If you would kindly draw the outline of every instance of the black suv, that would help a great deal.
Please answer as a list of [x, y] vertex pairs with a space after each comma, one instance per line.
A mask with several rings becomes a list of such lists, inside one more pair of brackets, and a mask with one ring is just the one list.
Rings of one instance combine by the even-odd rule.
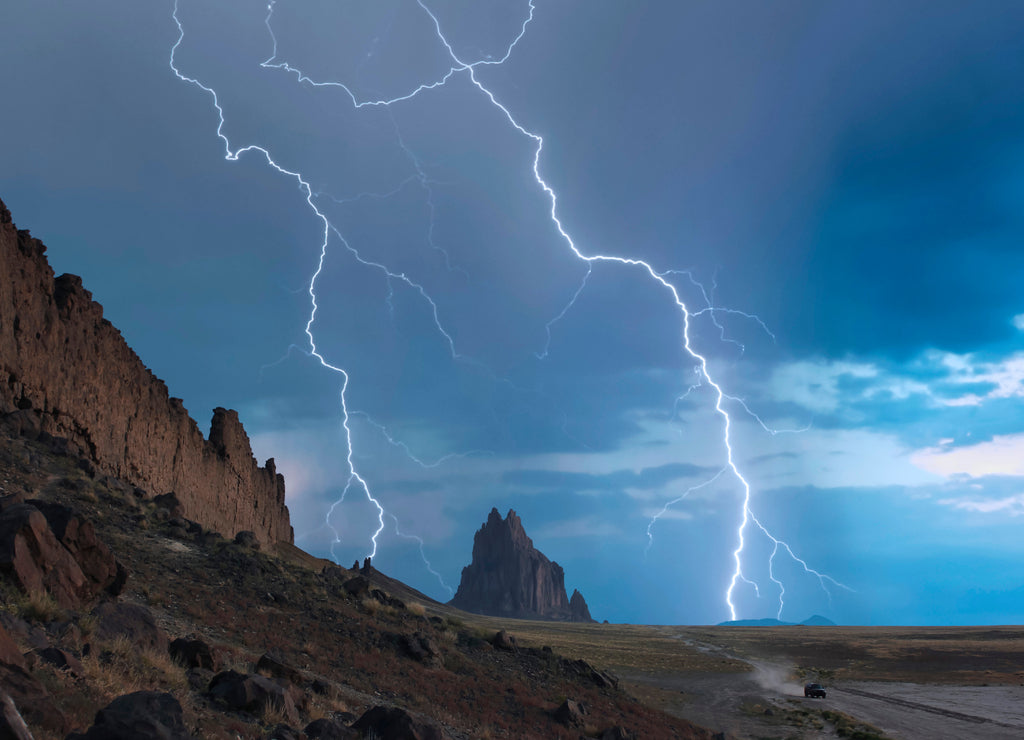
[[804, 691], [805, 697], [816, 698], [826, 698], [826, 691], [824, 687], [816, 683], [806, 684]]

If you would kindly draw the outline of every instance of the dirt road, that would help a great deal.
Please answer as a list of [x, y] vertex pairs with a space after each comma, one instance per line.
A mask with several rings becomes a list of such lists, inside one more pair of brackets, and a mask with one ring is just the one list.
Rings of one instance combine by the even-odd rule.
[[873, 681], [845, 682], [829, 686], [827, 699], [806, 699], [801, 685], [791, 679], [791, 666], [763, 660], [747, 660], [753, 670], [748, 673], [629, 673], [621, 677], [638, 691], [659, 690], [659, 703], [671, 713], [738, 738], [841, 738], [836, 711], [860, 721], [864, 732], [876, 730], [892, 740], [968, 740], [975, 738], [1006, 740], [1024, 738], [1024, 686], [959, 686]]
[[1016, 686], [937, 686], [903, 683], [859, 682], [831, 687], [826, 702], [834, 708], [863, 720], [880, 729], [889, 737], [910, 740], [963, 740], [969, 738], [995, 738], [1018, 739], [1024, 737], [1024, 687]]

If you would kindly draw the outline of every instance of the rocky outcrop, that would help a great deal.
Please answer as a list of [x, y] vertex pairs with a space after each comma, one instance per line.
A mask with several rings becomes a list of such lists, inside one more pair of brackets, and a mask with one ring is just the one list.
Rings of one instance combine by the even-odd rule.
[[0, 570], [24, 592], [37, 594], [48, 591], [62, 608], [75, 608], [97, 594], [73, 556], [55, 537], [41, 511], [29, 504], [23, 503], [10, 506], [0, 516]]
[[235, 411], [215, 408], [208, 440], [187, 413], [180, 399], [170, 398], [166, 385], [141, 362], [76, 275], [55, 276], [45, 256], [45, 246], [26, 231], [17, 231], [5, 206], [0, 201], [0, 422], [16, 433], [48, 441], [56, 449], [88, 459], [98, 470], [155, 494], [175, 493], [186, 517], [232, 538], [240, 530], [251, 530], [262, 543], [293, 542], [282, 476], [277, 474], [272, 458], [261, 468], [252, 455], [250, 443]]
[[569, 600], [570, 616], [570, 621], [575, 622], [579, 622], [592, 623], [596, 621], [590, 615], [589, 609], [583, 596], [578, 590], [574, 589], [573, 593]]
[[[492, 509], [486, 522], [475, 535], [471, 564], [463, 569], [459, 588], [450, 605], [475, 613], [514, 618], [577, 621], [565, 591], [563, 569], [536, 549], [523, 528], [520, 518], [511, 509], [504, 520], [496, 509]], [[577, 613], [586, 612], [586, 621], [591, 621], [582, 596], [575, 592], [582, 604], [582, 611], [577, 607]]]

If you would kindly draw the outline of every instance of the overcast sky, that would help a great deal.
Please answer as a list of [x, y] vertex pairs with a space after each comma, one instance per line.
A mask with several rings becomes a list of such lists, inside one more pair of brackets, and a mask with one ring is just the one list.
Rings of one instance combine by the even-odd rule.
[[[453, 0], [299, 1], [196, 1], [167, 2], [16, 0], [3, 9], [0, 193], [19, 225], [45, 241], [55, 271], [80, 274], [127, 340], [205, 429], [214, 406], [237, 407], [259, 458], [276, 457], [300, 547], [346, 564], [371, 552], [379, 515], [350, 469], [341, 393], [344, 368], [352, 465], [386, 513], [374, 564], [440, 600], [449, 598], [490, 507], [515, 508], [538, 548], [565, 567], [567, 589], [580, 588], [598, 620], [709, 624], [727, 619], [748, 481], [749, 516], [732, 601], [737, 617], [800, 620], [816, 613], [850, 624], [1019, 623], [1024, 617], [1024, 71], [1024, 5], [1016, 2], [628, 2], [566, 0]], [[583, 259], [600, 255], [646, 261], [644, 265]], [[735, 468], [728, 466], [725, 414]]]

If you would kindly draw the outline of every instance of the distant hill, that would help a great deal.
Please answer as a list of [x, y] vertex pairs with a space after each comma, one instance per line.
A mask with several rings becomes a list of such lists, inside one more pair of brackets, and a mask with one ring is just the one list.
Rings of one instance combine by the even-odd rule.
[[721, 622], [716, 626], [761, 626], [765, 627], [776, 626], [837, 626], [836, 623], [829, 619], [820, 615], [814, 615], [799, 623], [781, 621], [774, 618], [735, 620]]

